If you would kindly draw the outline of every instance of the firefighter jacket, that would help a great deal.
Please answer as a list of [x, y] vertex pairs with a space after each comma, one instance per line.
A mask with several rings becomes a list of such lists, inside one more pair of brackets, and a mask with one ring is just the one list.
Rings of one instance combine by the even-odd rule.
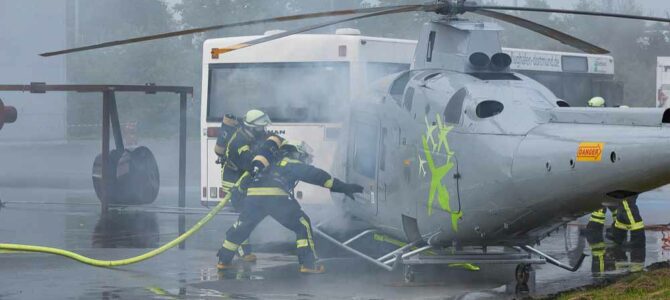
[[338, 186], [346, 185], [328, 173], [321, 169], [294, 159], [282, 155], [278, 161], [254, 177], [250, 179], [250, 182], [244, 184], [247, 189], [247, 196], [292, 196], [293, 189], [298, 182], [301, 181], [330, 189], [335, 192], [339, 191]]

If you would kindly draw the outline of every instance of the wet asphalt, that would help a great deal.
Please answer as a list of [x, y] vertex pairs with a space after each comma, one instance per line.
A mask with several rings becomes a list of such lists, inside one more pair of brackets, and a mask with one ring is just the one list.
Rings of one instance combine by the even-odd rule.
[[[670, 260], [670, 227], [660, 225], [669, 224], [670, 188], [642, 194], [638, 202], [646, 225], [659, 225], [647, 231], [646, 246], [621, 249], [606, 241], [607, 265], [605, 272], [599, 272], [592, 262], [592, 256], [587, 257], [579, 270], [573, 273], [548, 265], [536, 266], [529, 293], [517, 294], [513, 272], [515, 266], [483, 267], [477, 272], [451, 268], [420, 269], [414, 283], [405, 283], [402, 270], [391, 272], [378, 269], [359, 259], [335, 250], [327, 241], [317, 240], [317, 248], [327, 269], [327, 274], [308, 276], [298, 274], [296, 259], [292, 252], [293, 238], [290, 232], [269, 221], [264, 222], [252, 235], [251, 242], [260, 254], [256, 264], [237, 263], [235, 270], [222, 273], [215, 271], [216, 252], [225, 236], [225, 230], [237, 219], [234, 214], [222, 213], [185, 243], [183, 249], [174, 248], [155, 258], [133, 265], [110, 269], [91, 267], [59, 256], [37, 253], [0, 253], [0, 299], [316, 299], [492, 299], [547, 295], [597, 282], [630, 271], [633, 262], [642, 260], [644, 265]], [[199, 205], [197, 179], [189, 178], [187, 192], [187, 209], [177, 209], [177, 188], [168, 181], [163, 185], [157, 201], [147, 206], [114, 208], [103, 214], [93, 189], [82, 184], [67, 185], [49, 184], [28, 187], [22, 182], [2, 180], [9, 177], [4, 172], [0, 178], [0, 199], [5, 205], [0, 210], [0, 243], [26, 243], [68, 249], [94, 258], [110, 260], [131, 257], [145, 252], [175, 238], [179, 232], [179, 217], [185, 218], [186, 229], [196, 223], [207, 211]], [[579, 219], [541, 242], [539, 249], [565, 262], [573, 261], [582, 253], [591, 254], [589, 242], [579, 234], [579, 225], [586, 221]], [[82, 164], [62, 177], [63, 182], [78, 182], [88, 164]], [[329, 207], [306, 207], [307, 212], [329, 211]], [[58, 176], [58, 171], [51, 170], [41, 173], [42, 177]], [[37, 169], [43, 166], [38, 162], [33, 162]], [[164, 173], [172, 176], [170, 168]]]
[[[485, 267], [479, 273], [459, 269], [421, 270], [414, 283], [405, 283], [402, 270], [389, 273], [343, 253], [325, 250], [336, 254], [324, 258], [327, 274], [308, 276], [298, 274], [296, 260], [290, 249], [292, 244], [290, 232], [278, 229], [276, 224], [267, 221], [256, 231], [277, 233], [269, 239], [261, 234], [252, 236], [252, 243], [260, 249], [259, 260], [255, 265], [238, 262], [235, 270], [219, 274], [215, 268], [215, 254], [228, 227], [236, 219], [233, 214], [221, 214], [185, 244], [184, 249], [175, 248], [153, 259], [133, 265], [109, 269], [92, 267], [58, 256], [36, 253], [0, 253], [0, 299], [34, 299], [57, 298], [96, 299], [136, 298], [239, 299], [442, 299], [516, 298], [513, 266]], [[98, 259], [119, 259], [141, 254], [174, 238], [178, 232], [178, 217], [184, 214], [188, 228], [205, 213], [198, 206], [182, 211], [169, 204], [176, 198], [176, 189], [165, 189], [160, 200], [150, 206], [113, 209], [102, 215], [91, 190], [75, 190], [5, 188], [1, 192], [5, 206], [0, 211], [0, 241], [41, 245], [68, 249]], [[536, 266], [534, 287], [529, 295], [541, 296], [589, 284], [625, 272], [625, 268], [608, 270], [604, 273], [592, 272], [591, 257], [587, 257], [580, 269], [573, 273], [548, 265]], [[590, 253], [589, 242], [580, 237], [576, 222], [544, 240], [539, 248], [566, 263], [583, 252]], [[670, 227], [647, 231], [644, 265], [670, 259], [670, 247], [663, 238], [670, 235]], [[667, 223], [661, 212], [668, 209], [667, 193], [656, 192], [645, 194], [638, 202], [648, 225]], [[317, 241], [320, 252], [331, 246], [325, 241]]]

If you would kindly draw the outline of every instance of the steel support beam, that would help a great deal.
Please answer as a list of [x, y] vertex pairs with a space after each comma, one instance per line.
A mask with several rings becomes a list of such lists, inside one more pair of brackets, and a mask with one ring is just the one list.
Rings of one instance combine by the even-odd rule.
[[125, 149], [123, 141], [122, 134], [120, 126], [120, 122], [118, 113], [118, 109], [115, 97], [115, 92], [111, 91], [103, 91], [103, 97], [107, 98], [109, 102], [110, 117], [111, 123], [112, 131], [114, 138], [116, 150], [121, 151]]
[[[179, 120], [180, 124], [179, 129], [179, 170], [178, 205], [181, 209], [185, 207], [185, 187], [186, 165], [186, 138], [187, 130], [186, 116], [187, 94], [183, 92], [180, 95], [180, 116]], [[185, 231], [185, 216], [180, 213], [179, 220], [179, 235], [183, 234]], [[181, 242], [179, 246], [180, 250], [185, 248], [185, 242]]]
[[[186, 113], [187, 95], [193, 95], [193, 88], [184, 86], [159, 86], [154, 84], [138, 85], [80, 85], [74, 84], [50, 85], [43, 82], [32, 82], [26, 85], [17, 84], [7, 85], [0, 85], [0, 92], [26, 92], [38, 94], [49, 92], [103, 93], [102, 110], [102, 146], [101, 157], [102, 161], [101, 172], [102, 191], [101, 196], [102, 209], [103, 213], [107, 211], [109, 204], [106, 199], [109, 193], [109, 182], [107, 176], [109, 166], [108, 162], [110, 151], [110, 125], [114, 136], [116, 149], [124, 150], [124, 145], [115, 96], [115, 92], [142, 92], [147, 94], [164, 93], [175, 93], [180, 95], [179, 159], [179, 186], [178, 205], [183, 208], [185, 204], [186, 133]], [[179, 232], [183, 234], [185, 226], [185, 220], [179, 219]], [[182, 249], [185, 244], [181, 244]]]
[[101, 167], [101, 184], [102, 182], [101, 194], [102, 212], [107, 214], [108, 208], [108, 200], [107, 200], [109, 189], [109, 179], [107, 175], [109, 166], [108, 162], [109, 158], [110, 126], [110, 110], [111, 102], [110, 93], [103, 93], [102, 114], [102, 136]]

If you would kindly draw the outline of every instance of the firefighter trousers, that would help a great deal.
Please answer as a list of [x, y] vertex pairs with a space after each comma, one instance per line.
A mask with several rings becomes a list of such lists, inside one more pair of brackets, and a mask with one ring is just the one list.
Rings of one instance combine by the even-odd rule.
[[[603, 207], [591, 213], [590, 219], [587, 225], [587, 229], [594, 230], [598, 230], [602, 231], [603, 228], [605, 223], [606, 217], [606, 213], [608, 209], [607, 207], [603, 206]], [[617, 209], [615, 209], [609, 208], [609, 209], [612, 213], [613, 218], [615, 218], [617, 214]]]
[[613, 233], [614, 241], [620, 244], [626, 240], [627, 234], [630, 231], [630, 242], [634, 245], [644, 245], [646, 241], [644, 229], [644, 224], [637, 205], [636, 204], [636, 198], [632, 198], [623, 200], [617, 210]]
[[302, 210], [298, 202], [286, 195], [259, 196], [249, 195], [244, 200], [244, 207], [237, 220], [227, 232], [223, 246], [219, 253], [219, 260], [221, 263], [228, 264], [232, 261], [234, 255], [242, 242], [248, 239], [250, 234], [255, 228], [266, 216], [270, 216], [283, 226], [293, 231], [296, 235], [296, 244], [298, 257], [300, 265], [312, 266], [317, 258], [315, 252], [310, 219]]
[[[221, 167], [222, 189], [226, 194], [231, 193], [231, 189], [235, 187], [236, 183], [242, 175], [239, 171], [229, 170], [228, 169], [226, 173], [226, 165]], [[235, 211], [238, 212], [242, 211], [244, 204], [244, 198], [237, 195], [233, 195], [230, 200], [230, 203]], [[247, 239], [238, 247], [238, 254], [242, 257], [246, 255], [252, 254], [252, 248]]]

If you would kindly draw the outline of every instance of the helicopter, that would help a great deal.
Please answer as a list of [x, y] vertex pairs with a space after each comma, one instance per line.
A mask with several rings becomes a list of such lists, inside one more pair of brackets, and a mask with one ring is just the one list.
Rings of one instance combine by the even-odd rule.
[[[568, 222], [608, 203], [614, 203], [670, 183], [670, 126], [670, 111], [656, 108], [589, 108], [569, 107], [539, 82], [509, 69], [513, 58], [502, 52], [499, 38], [502, 28], [496, 23], [464, 19], [462, 15], [470, 13], [517, 25], [588, 53], [605, 54], [607, 50], [557, 30], [501, 11], [526, 11], [610, 17], [670, 23], [670, 19], [619, 14], [544, 8], [480, 5], [471, 1], [439, 0], [431, 3], [343, 10], [287, 16], [191, 29], [44, 53], [40, 55], [51, 56], [246, 25], [335, 16], [349, 16], [255, 39], [223, 48], [211, 49], [213, 57], [299, 33], [354, 20], [407, 12], [435, 13], [437, 17], [423, 26], [410, 70], [388, 76], [376, 83], [368, 94], [359, 101], [365, 105], [353, 105], [341, 139], [343, 164], [335, 167], [345, 180], [362, 184], [366, 190], [351, 201], [333, 194], [333, 200], [350, 216], [364, 221], [370, 227], [342, 243], [316, 225], [314, 231], [328, 240], [382, 268], [390, 270], [401, 264], [406, 266], [405, 279], [413, 280], [413, 266], [425, 264], [517, 264], [516, 280], [525, 285], [534, 264], [549, 263], [571, 271], [577, 270], [586, 255], [581, 256], [576, 265], [568, 265], [534, 248], [545, 237]], [[350, 246], [353, 242], [373, 233], [382, 233], [407, 242], [377, 259]], [[496, 246], [514, 251], [492, 251]]]

